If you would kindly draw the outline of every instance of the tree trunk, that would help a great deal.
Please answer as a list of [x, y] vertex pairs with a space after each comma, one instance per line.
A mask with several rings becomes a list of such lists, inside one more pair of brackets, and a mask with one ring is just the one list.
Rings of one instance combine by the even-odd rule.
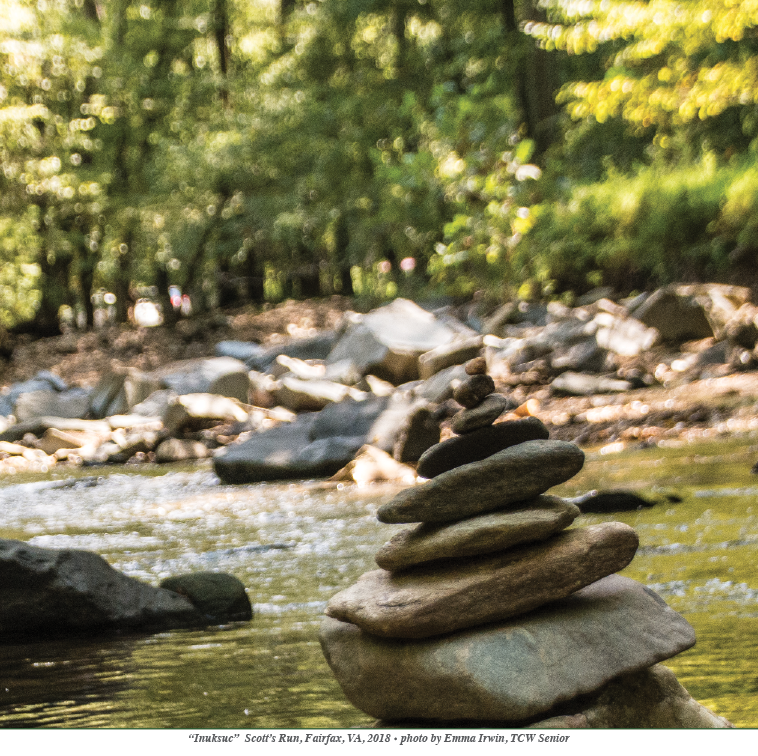
[[71, 293], [69, 287], [69, 271], [72, 260], [69, 256], [49, 254], [46, 246], [42, 247], [38, 260], [40, 267], [40, 274], [39, 285], [41, 296], [40, 303], [29, 330], [34, 332], [41, 336], [59, 335], [61, 333], [59, 315], [62, 305], [72, 305]]
[[263, 267], [260, 261], [260, 256], [255, 248], [247, 249], [247, 256], [245, 260], [245, 280], [247, 299], [254, 303], [259, 304], [264, 301], [264, 282]]
[[90, 263], [86, 263], [79, 266], [78, 272], [79, 286], [82, 299], [82, 304], [85, 312], [87, 329], [93, 328], [95, 324], [94, 315], [94, 305], [92, 299], [93, 294], [94, 272], [94, 268]]
[[[509, 45], [515, 48], [521, 47], [524, 51], [517, 64], [516, 75], [516, 88], [524, 120], [527, 136], [534, 141], [537, 155], [542, 154], [555, 139], [555, 123], [558, 111], [555, 101], [555, 92], [558, 88], [557, 73], [549, 52], [538, 48], [535, 44], [520, 33], [513, 0], [501, 0], [501, 11], [506, 38], [510, 40]], [[528, 3], [525, 12], [526, 20], [545, 21], [545, 13], [532, 3]]]
[[162, 312], [164, 325], [172, 327], [176, 324], [178, 317], [170, 300], [169, 289], [170, 282], [167, 270], [165, 266], [159, 263], [156, 266], [154, 277], [155, 277], [155, 284], [158, 290], [157, 300]]

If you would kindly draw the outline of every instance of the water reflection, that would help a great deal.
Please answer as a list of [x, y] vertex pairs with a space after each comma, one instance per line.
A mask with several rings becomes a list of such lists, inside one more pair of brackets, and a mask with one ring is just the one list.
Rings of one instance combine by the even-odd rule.
[[[382, 525], [375, 519], [376, 507], [395, 494], [395, 487], [341, 487], [320, 483], [222, 486], [209, 469], [144, 469], [128, 474], [121, 470], [75, 485], [30, 481], [0, 486], [0, 537], [19, 538], [40, 546], [86, 548], [102, 554], [115, 568], [153, 584], [169, 575], [203, 568], [235, 573], [246, 585], [256, 612], [253, 622], [143, 636], [61, 640], [1, 646], [0, 725], [15, 727], [343, 727], [367, 725], [371, 720], [348, 704], [324, 661], [316, 636], [326, 599], [373, 566], [373, 554], [399, 527]], [[628, 452], [616, 456], [590, 457], [583, 472], [555, 492], [571, 497], [595, 488], [622, 486], [650, 495], [674, 488], [683, 501], [616, 515], [587, 515], [577, 525], [617, 518], [636, 528], [642, 541], [637, 557], [624, 573], [653, 587], [695, 626], [697, 646], [667, 663], [696, 698], [741, 726], [758, 726], [758, 681], [753, 662], [758, 642], [758, 580], [755, 575], [758, 535], [755, 477], [748, 473], [757, 455], [753, 439], [744, 439], [725, 444]]]

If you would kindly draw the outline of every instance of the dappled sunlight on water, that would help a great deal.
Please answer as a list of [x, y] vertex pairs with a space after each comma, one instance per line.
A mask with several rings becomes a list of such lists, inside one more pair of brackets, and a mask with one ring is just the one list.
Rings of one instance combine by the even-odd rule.
[[[317, 482], [222, 486], [209, 469], [142, 469], [127, 473], [121, 468], [65, 488], [46, 481], [13, 482], [0, 487], [0, 537], [24, 539], [38, 546], [82, 548], [101, 553], [115, 568], [153, 584], [170, 575], [195, 570], [219, 570], [233, 573], [245, 583], [256, 613], [253, 622], [145, 636], [59, 640], [3, 647], [3, 680], [0, 684], [0, 726], [152, 727], [344, 727], [369, 725], [371, 720], [347, 703], [323, 658], [316, 634], [326, 600], [374, 565], [373, 552], [399, 528], [378, 523], [375, 509], [398, 490], [392, 486], [362, 488]], [[576, 525], [618, 519], [637, 529], [642, 545], [625, 574], [654, 588], [696, 628], [697, 646], [667, 663], [696, 698], [739, 726], [758, 726], [758, 676], [754, 664], [758, 643], [758, 479], [749, 472], [758, 455], [756, 439], [745, 439], [670, 449], [653, 448], [614, 455], [590, 455], [582, 473], [553, 492], [571, 497], [598, 488], [623, 487], [659, 501], [653, 508], [612, 515], [586, 515]], [[664, 496], [673, 494], [682, 499], [675, 504]]]

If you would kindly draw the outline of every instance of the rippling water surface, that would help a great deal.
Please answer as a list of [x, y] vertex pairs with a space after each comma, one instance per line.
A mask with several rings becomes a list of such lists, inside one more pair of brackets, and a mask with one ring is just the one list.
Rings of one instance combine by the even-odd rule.
[[[361, 488], [316, 482], [222, 486], [210, 469], [116, 468], [61, 485], [61, 479], [6, 479], [0, 487], [0, 537], [22, 539], [39, 546], [83, 548], [101, 553], [116, 569], [153, 584], [168, 576], [199, 569], [231, 572], [245, 583], [254, 606], [254, 621], [199, 630], [99, 639], [69, 639], [0, 647], [0, 727], [346, 727], [368, 725], [372, 720], [348, 704], [323, 659], [316, 634], [326, 600], [373, 565], [373, 552], [399, 528], [377, 523], [375, 509], [399, 490], [389, 486]], [[591, 454], [582, 473], [553, 492], [571, 497], [595, 488], [626, 487], [663, 501], [650, 509], [613, 515], [584, 515], [576, 525], [615, 519], [630, 523], [640, 534], [641, 548], [625, 574], [653, 587], [696, 628], [697, 646], [667, 663], [695, 698], [740, 726], [758, 727], [758, 574], [758, 479], [749, 472], [758, 455], [756, 438], [726, 442], [607, 455]], [[674, 492], [683, 499], [677, 504], [663, 499]]]

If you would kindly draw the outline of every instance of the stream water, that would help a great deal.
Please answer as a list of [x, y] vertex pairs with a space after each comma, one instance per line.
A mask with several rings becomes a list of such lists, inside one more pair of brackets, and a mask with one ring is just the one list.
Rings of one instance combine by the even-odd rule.
[[[120, 468], [81, 471], [81, 481], [61, 488], [62, 474], [6, 479], [0, 485], [0, 537], [22, 539], [39, 546], [89, 549], [103, 555], [116, 569], [154, 584], [167, 576], [200, 569], [232, 572], [245, 583], [254, 606], [254, 621], [198, 630], [91, 639], [72, 639], [0, 646], [0, 727], [179, 728], [301, 728], [366, 726], [373, 721], [348, 703], [324, 661], [316, 635], [326, 599], [373, 567], [373, 553], [399, 526], [381, 525], [375, 518], [376, 507], [396, 493], [394, 486], [358, 487], [324, 482], [222, 486], [210, 468]], [[611, 455], [591, 454], [581, 474], [551, 492], [571, 497], [598, 488], [623, 487], [660, 499], [674, 491], [683, 500], [629, 513], [582, 516], [576, 525], [618, 518], [636, 528], [642, 542], [636, 558], [623, 573], [652, 587], [693, 624], [698, 640], [694, 648], [666, 663], [695, 698], [741, 727], [758, 727], [758, 478], [749, 471], [758, 456], [758, 438], [745, 438], [664, 449], [657, 447]]]

